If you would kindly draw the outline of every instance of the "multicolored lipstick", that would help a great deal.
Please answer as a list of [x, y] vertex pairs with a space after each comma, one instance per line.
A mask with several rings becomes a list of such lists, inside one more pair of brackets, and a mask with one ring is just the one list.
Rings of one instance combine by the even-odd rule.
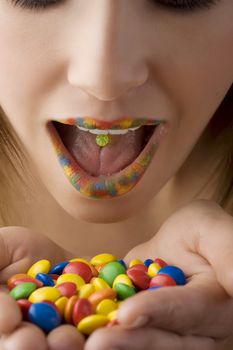
[[73, 125], [81, 125], [84, 127], [96, 129], [99, 128], [105, 129], [114, 128], [128, 128], [141, 125], [151, 125], [146, 123], [155, 123], [153, 125], [158, 125], [155, 129], [149, 141], [145, 147], [134, 161], [124, 169], [116, 173], [109, 176], [101, 175], [97, 177], [92, 176], [83, 169], [80, 166], [64, 145], [57, 131], [52, 122], [48, 122], [48, 129], [54, 149], [65, 175], [74, 188], [87, 198], [96, 199], [112, 199], [124, 195], [134, 188], [143, 176], [148, 168], [157, 150], [162, 139], [167, 133], [169, 126], [167, 122], [159, 122], [154, 120], [142, 119], [124, 118], [120, 120], [109, 122], [96, 121], [89, 117], [79, 118], [59, 119], [53, 119], [53, 121], [57, 121], [61, 123]]
[[133, 118], [129, 117], [123, 117], [119, 119], [116, 119], [112, 121], [100, 120], [89, 117], [76, 117], [78, 118], [57, 119], [53, 119], [53, 120], [64, 124], [71, 125], [76, 125], [76, 126], [91, 130], [92, 129], [101, 129], [99, 130], [106, 129], [113, 129], [120, 130], [133, 128], [142, 126], [143, 125], [156, 125], [161, 123], [161, 121], [159, 120], [154, 120], [142, 118], [138, 119]]

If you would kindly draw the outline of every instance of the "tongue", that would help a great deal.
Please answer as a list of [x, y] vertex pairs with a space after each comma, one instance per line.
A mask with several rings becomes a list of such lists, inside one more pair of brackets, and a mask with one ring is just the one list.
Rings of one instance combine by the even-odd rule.
[[142, 150], [144, 135], [144, 126], [134, 131], [130, 131], [124, 135], [109, 135], [110, 141], [105, 147], [99, 147], [96, 143], [96, 135], [89, 132], [83, 131], [73, 126], [69, 126], [59, 123], [59, 130], [63, 132], [60, 135], [64, 144], [76, 160], [80, 166], [92, 176], [107, 175], [111, 175], [123, 169], [134, 161]]

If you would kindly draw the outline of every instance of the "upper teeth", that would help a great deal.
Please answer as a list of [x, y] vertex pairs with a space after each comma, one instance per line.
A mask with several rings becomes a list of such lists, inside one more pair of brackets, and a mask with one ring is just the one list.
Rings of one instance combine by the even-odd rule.
[[140, 126], [132, 128], [125, 129], [119, 130], [108, 129], [104, 130], [98, 129], [88, 129], [78, 126], [77, 125], [78, 129], [79, 129], [83, 131], [87, 131], [93, 134], [98, 134], [96, 135], [105, 134], [118, 135], [122, 135], [128, 133], [129, 131], [133, 131], [136, 130], [142, 126]]

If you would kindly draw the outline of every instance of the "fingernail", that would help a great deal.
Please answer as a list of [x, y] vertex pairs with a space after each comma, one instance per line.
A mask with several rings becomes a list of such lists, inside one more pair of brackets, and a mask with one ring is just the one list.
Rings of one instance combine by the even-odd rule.
[[133, 323], [125, 325], [122, 324], [122, 326], [130, 329], [134, 328], [138, 328], [142, 326], [143, 326], [148, 323], [149, 320], [148, 317], [144, 316], [139, 316]]

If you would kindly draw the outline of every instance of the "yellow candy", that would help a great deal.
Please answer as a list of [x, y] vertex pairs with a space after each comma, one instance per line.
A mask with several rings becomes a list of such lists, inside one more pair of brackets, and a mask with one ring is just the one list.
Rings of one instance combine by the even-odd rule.
[[113, 311], [107, 315], [107, 316], [110, 322], [111, 321], [118, 319], [117, 318], [117, 314], [118, 310], [117, 309]]
[[111, 288], [106, 281], [101, 278], [94, 277], [93, 279], [92, 277], [91, 284], [95, 287], [96, 291], [107, 288]]
[[59, 298], [61, 297], [61, 295], [60, 291], [56, 288], [46, 286], [48, 287], [43, 287], [35, 290], [30, 296], [28, 300], [33, 303], [38, 302], [40, 302], [44, 300], [48, 300], [54, 302]]
[[156, 263], [153, 263], [149, 265], [148, 270], [147, 272], [150, 277], [155, 277], [153, 276], [157, 275], [158, 271], [162, 268], [161, 267], [160, 265]]
[[125, 274], [121, 274], [117, 276], [114, 280], [112, 288], [114, 288], [115, 284], [120, 283], [121, 283], [125, 284], [129, 286], [133, 286], [133, 284], [129, 277]]
[[63, 296], [61, 297], [55, 301], [55, 304], [58, 308], [62, 316], [64, 315], [64, 310], [67, 303], [69, 299], [67, 297]]
[[82, 277], [76, 274], [68, 273], [67, 274], [63, 274], [59, 276], [57, 280], [57, 284], [56, 285], [60, 284], [64, 282], [72, 282], [76, 284], [78, 291], [84, 284], [85, 286], [85, 282]]
[[82, 319], [77, 326], [77, 329], [81, 332], [87, 335], [90, 335], [93, 331], [97, 329], [97, 328], [104, 327], [109, 321], [108, 317], [103, 315], [91, 315]]
[[97, 314], [106, 315], [106, 316], [111, 313], [117, 309], [117, 305], [113, 300], [109, 299], [104, 299], [98, 304], [96, 308], [96, 312]]
[[96, 291], [96, 290], [93, 284], [89, 283], [84, 285], [79, 289], [79, 298], [87, 298]]
[[129, 264], [129, 268], [135, 265], [140, 264], [141, 265], [142, 264], [143, 266], [143, 262], [139, 259], [134, 259], [132, 260], [131, 260]]
[[91, 264], [95, 266], [98, 265], [105, 264], [113, 261], [117, 261], [117, 259], [114, 255], [106, 253], [102, 253], [104, 254], [100, 254], [95, 256], [91, 259]]
[[31, 266], [27, 272], [27, 276], [28, 275], [34, 278], [35, 278], [38, 273], [48, 273], [51, 267], [51, 265], [50, 261], [46, 260], [39, 260]]

